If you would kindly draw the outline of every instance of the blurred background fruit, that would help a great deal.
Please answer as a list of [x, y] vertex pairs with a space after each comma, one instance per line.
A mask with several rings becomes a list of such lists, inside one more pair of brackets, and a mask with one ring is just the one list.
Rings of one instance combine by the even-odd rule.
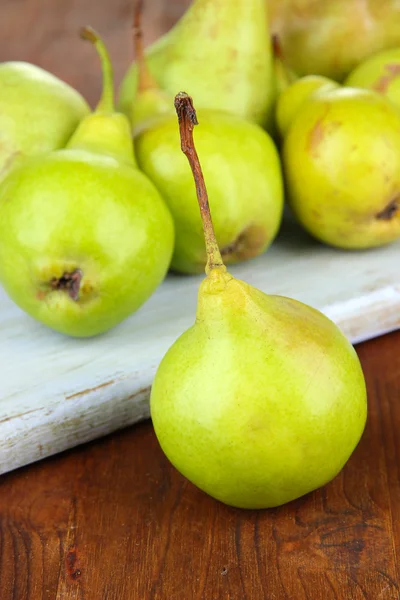
[[400, 2], [396, 0], [267, 0], [270, 8], [271, 31], [279, 35], [287, 64], [300, 75], [319, 74], [341, 81], [362, 60], [383, 49], [400, 45]]

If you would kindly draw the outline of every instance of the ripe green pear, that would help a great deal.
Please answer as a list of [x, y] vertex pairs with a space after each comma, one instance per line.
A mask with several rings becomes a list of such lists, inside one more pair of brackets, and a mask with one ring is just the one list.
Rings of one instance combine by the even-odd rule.
[[351, 87], [359, 87], [373, 90], [386, 96], [400, 109], [400, 48], [395, 48], [380, 52], [367, 59], [359, 65], [350, 73], [344, 84]]
[[325, 91], [332, 90], [338, 88], [339, 84], [328, 78], [317, 75], [308, 75], [296, 80], [284, 89], [279, 96], [275, 108], [275, 113], [277, 129], [281, 138], [284, 138], [292, 121], [301, 109], [305, 102], [315, 94], [318, 90]]
[[89, 112], [89, 106], [78, 92], [55, 76], [32, 64], [21, 62], [8, 62], [0, 64], [0, 129], [1, 133], [0, 156], [0, 179], [4, 177], [13, 165], [21, 163], [25, 157], [41, 155], [64, 146], [80, 122]]
[[[210, 201], [213, 212], [216, 236], [225, 261], [231, 263], [254, 257], [264, 252], [274, 239], [280, 226], [283, 209], [283, 189], [281, 169], [278, 153], [269, 135], [258, 126], [239, 118], [219, 112], [203, 110], [199, 112], [201, 127], [196, 130], [196, 143], [210, 192]], [[184, 156], [180, 150], [179, 132], [176, 126], [176, 117], [155, 120], [154, 124], [139, 132], [135, 139], [136, 156], [140, 168], [157, 187], [168, 206], [175, 222], [175, 247], [171, 265], [173, 269], [186, 273], [203, 272], [206, 262], [202, 225], [190, 169]]]
[[164, 278], [169, 266], [173, 248], [173, 221], [162, 199], [152, 183], [136, 168], [129, 122], [125, 116], [114, 112], [112, 96], [112, 73], [108, 55], [96, 33], [85, 29], [85, 36], [95, 43], [102, 58], [105, 83], [102, 98], [95, 112], [83, 120], [65, 148], [40, 157], [28, 159], [10, 172], [0, 188], [0, 280], [9, 296], [31, 316], [57, 331], [76, 337], [92, 336], [106, 331], [126, 318], [144, 303]]
[[187, 157], [194, 176], [207, 250], [206, 280], [200, 285], [196, 321], [169, 349], [159, 365], [152, 388], [150, 401], [151, 415], [156, 435], [165, 454], [180, 472], [201, 489], [220, 501], [236, 507], [257, 509], [278, 506], [301, 496], [325, 484], [338, 474], [359, 442], [366, 422], [367, 408], [365, 383], [361, 367], [354, 349], [335, 324], [317, 310], [289, 298], [265, 294], [242, 281], [237, 280], [226, 270], [215, 237], [206, 188], [193, 141], [193, 129], [197, 121], [191, 98], [179, 93], [175, 99], [183, 150]]
[[308, 100], [291, 124], [284, 142], [282, 155], [289, 203], [296, 216], [305, 229], [322, 242], [345, 249], [362, 249], [386, 244], [400, 237], [400, 114], [386, 98], [372, 91], [349, 88], [342, 88], [318, 94]]
[[224, 503], [241, 508], [264, 508], [282, 505], [324, 485], [338, 474], [358, 443], [365, 425], [367, 409], [365, 383], [357, 356], [351, 345], [335, 325], [321, 313], [293, 299], [268, 295], [233, 277], [222, 268], [212, 270], [200, 286], [196, 322], [170, 348], [159, 366], [151, 392], [151, 415], [156, 434], [162, 449], [175, 467], [199, 488]]
[[[161, 88], [173, 96], [184, 86], [195, 96], [199, 107], [209, 109], [224, 110], [264, 125], [270, 122], [275, 92], [271, 45], [265, 0], [237, 0], [230, 2], [223, 0], [194, 0], [186, 12], [170, 31], [149, 48], [146, 53], [150, 70]], [[137, 86], [137, 65], [132, 65], [124, 78], [120, 91], [119, 105], [121, 110], [130, 117]]]

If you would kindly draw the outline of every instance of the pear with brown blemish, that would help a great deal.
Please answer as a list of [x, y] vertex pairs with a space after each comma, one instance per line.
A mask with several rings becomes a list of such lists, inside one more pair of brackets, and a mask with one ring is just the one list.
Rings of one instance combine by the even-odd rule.
[[350, 88], [341, 88], [329, 91], [320, 90], [303, 105], [290, 124], [284, 141], [282, 155], [289, 203], [299, 221], [307, 231], [322, 242], [344, 249], [361, 249], [384, 245], [400, 238], [400, 114], [389, 100], [374, 91]]
[[258, 509], [281, 505], [320, 487], [336, 476], [351, 455], [363, 432], [367, 411], [365, 382], [357, 354], [336, 325], [320, 312], [293, 299], [266, 294], [242, 281], [237, 280], [226, 270], [215, 239], [203, 176], [191, 135], [196, 119], [190, 98], [179, 93], [176, 100], [182, 134], [182, 147], [190, 162], [197, 188], [208, 258], [205, 278], [199, 289], [197, 314], [194, 324], [180, 336], [162, 359], [152, 387], [150, 403], [153, 425], [162, 449], [175, 467], [198, 487], [220, 501], [237, 507]]
[[344, 85], [352, 87], [358, 87], [373, 90], [387, 97], [400, 109], [400, 47], [398, 47], [376, 53], [358, 65], [349, 75], [345, 81]]
[[96, 110], [82, 121], [65, 149], [50, 153], [43, 157], [28, 160], [8, 174], [0, 189], [0, 280], [9, 296], [24, 310], [39, 321], [62, 333], [79, 337], [93, 336], [110, 329], [140, 307], [162, 281], [168, 269], [173, 248], [173, 223], [167, 208], [153, 184], [138, 169], [135, 162], [129, 122], [125, 115], [115, 113], [113, 99], [112, 70], [106, 49], [94, 30], [84, 29], [83, 36], [95, 45], [102, 59], [104, 86], [102, 98]]

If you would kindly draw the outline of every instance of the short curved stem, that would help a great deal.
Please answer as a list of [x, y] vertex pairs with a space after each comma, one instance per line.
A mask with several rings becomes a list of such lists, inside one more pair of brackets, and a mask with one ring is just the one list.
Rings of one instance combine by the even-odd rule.
[[138, 91], [142, 92], [148, 89], [157, 89], [158, 85], [156, 81], [149, 70], [145, 56], [143, 42], [143, 34], [141, 22], [142, 22], [143, 0], [136, 0], [134, 11], [132, 30], [135, 54], [138, 72]]
[[81, 38], [90, 41], [95, 46], [101, 61], [103, 80], [103, 86], [101, 98], [96, 108], [96, 112], [112, 113], [115, 111], [114, 98], [114, 93], [113, 72], [111, 60], [105, 44], [95, 30], [88, 26], [81, 29]]

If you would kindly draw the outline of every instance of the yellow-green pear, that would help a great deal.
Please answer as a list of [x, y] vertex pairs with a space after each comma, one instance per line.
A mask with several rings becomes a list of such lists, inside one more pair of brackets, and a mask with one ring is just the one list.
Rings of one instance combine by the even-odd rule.
[[151, 391], [150, 407], [155, 433], [166, 456], [181, 473], [202, 490], [218, 500], [235, 507], [259, 509], [281, 505], [324, 485], [338, 474], [356, 447], [363, 432], [367, 413], [366, 390], [362, 370], [354, 349], [335, 324], [318, 311], [290, 298], [265, 294], [228, 273], [223, 263], [213, 231], [207, 193], [193, 142], [192, 131], [197, 118], [188, 95], [178, 94], [176, 101], [180, 122], [183, 149], [193, 170], [204, 227], [208, 259], [205, 279], [200, 286], [196, 318], [192, 326], [177, 339], [161, 361]]
[[[174, 96], [183, 85], [195, 94], [199, 107], [216, 110], [223, 110], [263, 125], [270, 123], [275, 92], [271, 44], [265, 0], [193, 0], [186, 12], [171, 30], [149, 47], [146, 52], [150, 71], [161, 88]], [[119, 107], [124, 113], [130, 116], [137, 87], [137, 65], [132, 65], [124, 78], [120, 91]]]
[[129, 122], [125, 115], [114, 112], [111, 65], [106, 49], [95, 32], [86, 28], [83, 35], [95, 44], [102, 59], [104, 82], [103, 96], [96, 110], [82, 121], [65, 149], [55, 151], [44, 156], [28, 159], [9, 173], [0, 188], [0, 280], [9, 296], [31, 316], [55, 330], [72, 336], [83, 337], [92, 336], [106, 331], [120, 322], [140, 307], [154, 291], [163, 279], [169, 266], [173, 248], [173, 221], [162, 199], [154, 186], [138, 169], [135, 162]]
[[317, 75], [308, 75], [294, 81], [282, 91], [277, 100], [275, 108], [275, 114], [277, 130], [281, 138], [284, 138], [292, 121], [302, 108], [305, 102], [315, 94], [318, 90], [326, 91], [338, 88], [339, 84], [328, 78]]
[[84, 116], [89, 113], [89, 106], [81, 95], [73, 88], [53, 75], [35, 65], [24, 62], [5, 62], [0, 65], [0, 170], [0, 179], [4, 178], [13, 165], [20, 164], [26, 157], [41, 155], [64, 146]]
[[400, 48], [394, 48], [377, 53], [367, 59], [359, 65], [350, 73], [344, 84], [351, 87], [359, 87], [373, 90], [386, 96], [400, 109]]
[[400, 114], [389, 100], [373, 91], [351, 88], [340, 88], [332, 91], [320, 92], [308, 100], [291, 124], [284, 141], [282, 155], [289, 203], [298, 220], [306, 230], [322, 242], [345, 249], [362, 249], [386, 244], [400, 238]]

